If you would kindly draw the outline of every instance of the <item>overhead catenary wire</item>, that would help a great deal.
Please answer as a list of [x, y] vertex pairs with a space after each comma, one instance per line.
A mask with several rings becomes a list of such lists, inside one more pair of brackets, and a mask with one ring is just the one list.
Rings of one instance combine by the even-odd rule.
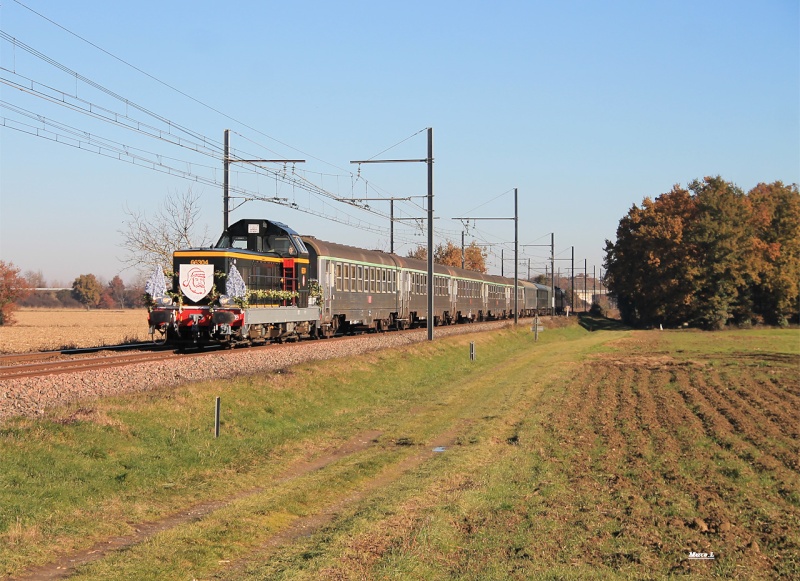
[[[0, 82], [44, 100], [99, 120], [209, 156], [220, 161], [223, 155], [220, 146], [209, 138], [186, 128], [129, 100], [65, 66], [4, 32], [0, 31], [0, 37], [82, 82], [122, 102], [129, 107], [144, 113], [166, 125], [165, 129], [136, 119], [123, 112], [115, 111], [78, 96], [76, 91], [71, 93], [37, 81], [18, 72], [2, 68], [13, 75], [28, 82], [28, 87], [10, 78], [0, 78]], [[4, 107], [18, 114], [35, 120], [56, 131], [46, 131], [37, 127], [4, 117], [2, 126], [115, 159], [150, 168], [165, 173], [207, 184], [220, 185], [216, 178], [205, 177], [164, 162], [165, 159], [190, 167], [212, 167], [153, 152], [142, 155], [145, 150], [116, 141], [98, 137], [91, 132], [75, 128], [6, 102]], [[352, 217], [339, 211], [335, 217], [308, 207], [300, 208], [295, 204], [288, 204], [292, 208], [349, 225], [356, 225], [361, 229], [385, 235], [386, 229]], [[312, 194], [336, 198], [303, 176], [295, 174], [289, 181], [292, 185], [308, 191]], [[242, 201], [261, 199], [279, 204], [279, 200], [263, 196], [256, 192], [240, 190]], [[257, 167], [252, 172], [279, 175], [274, 171]], [[176, 135], [175, 131], [188, 135], [189, 139]], [[50, 94], [36, 88], [48, 89]]]
[[[222, 149], [218, 139], [206, 136], [127, 98], [50, 57], [1, 30], [0, 38], [55, 68], [75, 80], [76, 90], [59, 89], [26, 76], [20, 71], [5, 69], [10, 75], [4, 82], [38, 97], [101, 121], [114, 125], [218, 161], [222, 159]], [[88, 137], [78, 138], [75, 132], [84, 131], [64, 124], [52, 135], [45, 135], [32, 125], [13, 127], [14, 120], [3, 118], [3, 126], [111, 158], [151, 168], [164, 173], [216, 186], [220, 185], [216, 175], [218, 169], [204, 163], [158, 153], [97, 136], [96, 132], [86, 131]], [[254, 166], [241, 169], [236, 175], [269, 176], [308, 193], [309, 203], [303, 207], [288, 205], [300, 211], [348, 224], [359, 223], [361, 229], [386, 235], [388, 228], [357, 219], [337, 208], [335, 217], [325, 214], [335, 206], [325, 202], [339, 197], [313, 181], [337, 180], [344, 176], [295, 169], [290, 176], [280, 174], [278, 170]], [[353, 172], [314, 156], [269, 135], [202, 101], [115, 55], [17, 0], [13, 0], [17, 4], [105, 54], [173, 91], [281, 146], [340, 170], [352, 178]], [[85, 98], [85, 94], [79, 95], [77, 88], [79, 82], [125, 105], [123, 111], [116, 111]], [[233, 191], [240, 203], [256, 200], [278, 203], [277, 196], [269, 196], [260, 191], [243, 187]], [[398, 214], [411, 216], [424, 208], [423, 203], [405, 202]], [[364, 178], [365, 188], [379, 196], [394, 197], [372, 181]], [[437, 235], [453, 241], [461, 232], [437, 227]], [[426, 130], [422, 129], [374, 155], [372, 159], [408, 141]], [[380, 218], [388, 218], [387, 214], [378, 208], [353, 205]], [[147, 122], [130, 113], [130, 108], [157, 122]], [[398, 235], [397, 242], [414, 244], [413, 237]], [[65, 142], [58, 135], [68, 135], [72, 132], [72, 143]], [[266, 151], [274, 150], [241, 135]], [[509, 192], [505, 192], [477, 207], [484, 206]], [[324, 209], [320, 211], [311, 207], [312, 200]], [[200, 175], [197, 171], [207, 171], [212, 175]], [[56, 123], [51, 118], [49, 127], [53, 129]], [[30, 89], [24, 87], [23, 82], [29, 83]]]

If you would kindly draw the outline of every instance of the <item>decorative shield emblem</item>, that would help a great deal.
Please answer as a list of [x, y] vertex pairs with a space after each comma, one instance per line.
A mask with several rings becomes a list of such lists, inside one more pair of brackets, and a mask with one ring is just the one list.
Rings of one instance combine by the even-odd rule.
[[185, 264], [181, 264], [179, 268], [179, 283], [183, 294], [191, 300], [197, 302], [207, 296], [211, 290], [214, 282], [213, 279], [214, 267], [210, 264], [205, 265]]

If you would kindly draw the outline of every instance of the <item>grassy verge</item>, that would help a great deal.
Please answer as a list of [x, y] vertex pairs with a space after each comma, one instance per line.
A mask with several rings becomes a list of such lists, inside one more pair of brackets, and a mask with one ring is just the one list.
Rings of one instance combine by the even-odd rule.
[[[0, 573], [17, 574], [24, 568], [132, 531], [135, 523], [154, 522], [203, 502], [220, 503], [197, 519], [185, 519], [132, 546], [80, 567], [73, 578], [364, 579], [497, 579], [543, 577], [633, 577], [688, 572], [711, 576], [748, 578], [800, 574], [798, 446], [798, 344], [792, 331], [717, 333], [590, 331], [576, 325], [542, 333], [537, 344], [528, 328], [450, 338], [341, 361], [321, 362], [267, 375], [95, 402], [41, 419], [7, 422], [0, 431]], [[373, 443], [313, 469], [297, 470], [300, 463], [329, 455], [354, 435], [379, 432]], [[213, 397], [223, 398], [222, 436], [212, 438]], [[715, 552], [715, 561], [689, 560], [690, 551]], [[469, 362], [469, 341], [476, 342], [477, 361]]]

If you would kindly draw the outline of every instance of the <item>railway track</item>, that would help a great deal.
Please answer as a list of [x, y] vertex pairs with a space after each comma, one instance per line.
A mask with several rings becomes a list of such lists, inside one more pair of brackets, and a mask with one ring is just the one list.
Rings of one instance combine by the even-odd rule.
[[80, 357], [76, 358], [59, 354], [31, 354], [4, 356], [0, 357], [0, 380], [15, 379], [77, 372], [82, 371], [95, 370], [154, 361], [163, 361], [173, 357], [178, 357], [174, 353], [161, 351], [152, 351], [148, 352], [138, 352], [90, 357]]
[[[99, 370], [151, 362], [161, 362], [173, 359], [183, 359], [221, 353], [225, 351], [217, 347], [207, 347], [203, 350], [183, 352], [178, 352], [171, 348], [149, 344], [141, 344], [33, 353], [0, 355], [0, 381], [14, 379], [19, 379]], [[248, 347], [247, 350], [255, 350], [275, 348], [278, 344], [268, 344]], [[324, 341], [338, 341], [360, 336], [364, 334], [338, 336]], [[392, 331], [392, 333], [408, 333], [419, 332], [418, 328], [399, 331]], [[475, 323], [475, 329], [486, 323]], [[123, 353], [113, 353], [113, 351], [128, 351]]]

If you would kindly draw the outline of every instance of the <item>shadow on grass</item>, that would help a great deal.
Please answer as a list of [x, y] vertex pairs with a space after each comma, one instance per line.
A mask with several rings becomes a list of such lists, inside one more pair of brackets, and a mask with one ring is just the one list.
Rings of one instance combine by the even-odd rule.
[[596, 331], [600, 330], [609, 331], [625, 331], [630, 330], [633, 328], [615, 319], [610, 319], [586, 313], [582, 313], [578, 314], [579, 320], [579, 325], [589, 331]]

